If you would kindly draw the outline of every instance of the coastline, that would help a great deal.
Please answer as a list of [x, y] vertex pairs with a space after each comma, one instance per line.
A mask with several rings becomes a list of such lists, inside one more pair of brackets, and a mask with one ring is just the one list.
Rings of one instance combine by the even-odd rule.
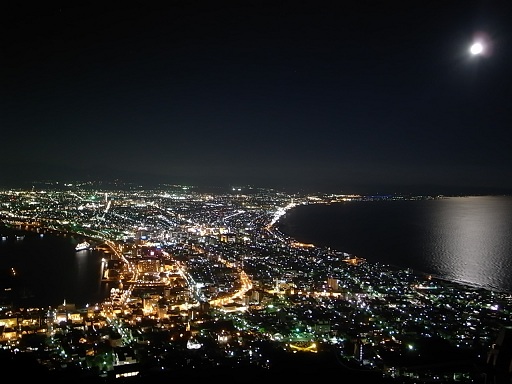
[[[244, 259], [244, 265], [240, 267], [249, 271], [252, 266], [255, 275], [264, 282], [261, 292], [270, 301], [253, 302], [255, 306], [261, 307], [261, 314], [267, 323], [269, 332], [261, 333], [262, 338], [272, 334], [276, 334], [274, 310], [266, 311], [264, 303], [270, 303], [269, 308], [280, 305], [279, 311], [284, 310], [289, 320], [287, 326], [292, 341], [302, 342], [305, 336], [311, 337], [313, 333], [305, 332], [301, 336], [292, 331], [297, 325], [297, 320], [304, 312], [304, 303], [311, 304], [306, 307], [311, 313], [302, 318], [304, 329], [316, 329], [316, 336], [325, 340], [333, 340], [332, 345], [337, 357], [343, 357], [347, 353], [347, 361], [351, 361], [363, 368], [368, 360], [360, 355], [359, 362], [352, 360], [351, 353], [358, 344], [351, 341], [340, 350], [339, 345], [345, 341], [345, 336], [349, 338], [360, 335], [374, 339], [376, 346], [392, 341], [387, 335], [370, 332], [365, 321], [359, 321], [366, 318], [370, 313], [379, 315], [379, 329], [390, 327], [396, 336], [406, 329], [403, 340], [395, 344], [390, 344], [390, 349], [414, 340], [419, 343], [424, 342], [425, 334], [417, 334], [419, 308], [425, 325], [425, 331], [436, 335], [443, 334], [446, 323], [453, 325], [452, 333], [442, 343], [445, 347], [449, 339], [459, 342], [458, 335], [465, 334], [464, 341], [470, 349], [475, 338], [493, 341], [495, 329], [488, 328], [485, 335], [461, 322], [460, 318], [474, 318], [477, 325], [476, 313], [481, 313], [483, 317], [489, 313], [489, 309], [493, 311], [497, 301], [508, 302], [508, 297], [496, 295], [488, 290], [480, 291], [469, 289], [467, 285], [454, 282], [445, 279], [439, 280], [434, 277], [416, 273], [413, 269], [406, 269], [364, 260], [360, 266], [343, 268], [342, 258], [358, 257], [345, 252], [333, 249], [309, 250], [312, 244], [299, 244], [292, 237], [282, 235], [287, 244], [279, 243], [280, 238], [269, 236], [261, 226], [261, 239], [267, 239], [278, 257], [272, 258], [273, 253], [252, 259], [257, 261], [251, 265], [252, 260]], [[289, 271], [295, 269], [302, 273], [305, 278], [295, 280], [302, 292], [285, 289], [280, 290], [283, 300], [273, 300], [277, 297], [274, 282], [278, 280], [264, 279], [269, 276], [290, 278]], [[188, 318], [177, 316], [178, 311], [165, 314], [160, 324], [163, 328], [167, 326], [174, 327], [174, 323], [170, 326], [171, 321], [177, 321], [184, 326]], [[67, 261], [72, 260], [76, 262], [91, 260], [88, 253], [78, 256], [70, 243], [65, 256]], [[143, 312], [138, 313], [140, 309], [135, 304], [126, 315], [135, 320]], [[188, 265], [189, 271], [206, 271], [204, 262]], [[298, 346], [295, 342], [287, 346], [287, 356], [294, 356]], [[148, 318], [160, 317], [160, 312], [152, 308], [147, 314]], [[440, 307], [447, 309], [441, 322], [437, 316]], [[333, 325], [333, 329], [322, 321], [325, 317], [328, 310], [328, 317]], [[206, 275], [198, 274], [196, 281], [207, 281]], [[320, 357], [321, 347], [308, 357]], [[263, 269], [260, 262], [269, 258], [272, 259]], [[103, 308], [109, 313], [112, 309], [105, 300]], [[166, 298], [168, 306], [176, 304], [172, 298]], [[186, 254], [195, 259], [199, 255], [193, 251]], [[336, 341], [337, 332], [343, 332], [344, 337]], [[506, 307], [497, 309], [505, 313], [510, 312]], [[281, 371], [278, 363], [272, 373]], [[142, 299], [140, 295], [136, 299], [142, 307]], [[197, 243], [205, 239], [201, 237], [195, 237]], [[255, 321], [254, 325], [259, 329], [261, 323]], [[218, 257], [209, 260], [218, 264]], [[253, 313], [249, 312], [248, 320], [253, 319]], [[223, 269], [219, 275], [225, 277], [225, 269]], [[328, 364], [333, 367], [338, 372], [339, 366]], [[278, 249], [286, 249], [280, 256]], [[355, 315], [347, 316], [347, 309]], [[203, 323], [200, 316], [196, 325]], [[372, 350], [360, 345], [361, 350]], [[343, 328], [337, 328], [335, 324], [342, 324]], [[277, 271], [274, 276], [267, 271]], [[299, 344], [300, 352], [305, 344]], [[355, 328], [359, 334], [351, 333]], [[65, 299], [64, 304], [73, 302]], [[460, 299], [464, 304], [459, 308]], [[276, 230], [275, 234], [281, 236], [280, 232]], [[378, 358], [374, 363], [381, 364]], [[422, 358], [426, 357], [420, 349]], [[279, 338], [277, 345], [282, 346]], [[253, 295], [247, 295], [248, 301]], [[91, 310], [87, 315], [94, 315]], [[373, 359], [369, 354], [367, 359]], [[229, 358], [226, 362], [235, 360]], [[319, 368], [316, 362], [314, 368]], [[226, 251], [231, 250], [227, 245]], [[38, 312], [45, 313], [45, 309]], [[381, 327], [381, 320], [385, 326]], [[305, 248], [300, 250], [295, 247]], [[251, 330], [250, 335], [254, 336]]]
[[[399, 271], [408, 270], [417, 275], [437, 280], [444, 283], [448, 283], [466, 287], [473, 289], [479, 289], [502, 293], [503, 294], [510, 294], [511, 290], [503, 289], [490, 285], [480, 284], [465, 280], [452, 278], [447, 277], [441, 274], [433, 273], [422, 269], [406, 267], [393, 263], [389, 263], [380, 261], [370, 260], [366, 257], [362, 257], [360, 254], [347, 252], [342, 249], [331, 247], [332, 249], [349, 257], [354, 259], [358, 258], [366, 262], [383, 266], [387, 268]], [[333, 207], [339, 203], [332, 203], [326, 204], [319, 202], [315, 202], [310, 204], [293, 203], [288, 205], [284, 208], [279, 209], [274, 217], [273, 225], [270, 229], [277, 232], [279, 236], [287, 239], [287, 241], [294, 242], [301, 246], [314, 246], [320, 248], [327, 248], [324, 246], [313, 243], [307, 244], [301, 242], [299, 238], [295, 238], [287, 234], [281, 230], [282, 222], [286, 220], [286, 216], [296, 209], [301, 209], [302, 207], [321, 206]], [[2, 229], [18, 232], [24, 232], [41, 233], [35, 226], [22, 226], [6, 225], [0, 222], [0, 235], [2, 235]], [[88, 241], [95, 241], [91, 238], [88, 238], [80, 234], [65, 233], [49, 229], [46, 233], [59, 237], [66, 236], [74, 237], [82, 239], [89, 239]], [[338, 204], [343, 205], [345, 201]]]
[[[381, 219], [383, 213], [398, 216], [402, 212], [389, 209], [381, 211], [373, 208], [379, 206], [379, 201], [371, 201], [373, 207], [367, 210], [366, 201], [358, 200], [357, 205], [351, 206], [352, 202], [297, 204], [280, 216], [273, 228], [286, 237], [298, 242], [309, 243], [320, 248], [332, 249], [366, 259], [370, 263], [377, 263], [398, 270], [411, 270], [415, 273], [455, 284], [507, 294], [512, 294], [512, 287], [505, 271], [512, 270], [511, 262], [498, 264], [507, 269], [498, 271], [503, 275], [503, 280], [484, 279], [495, 274], [489, 274], [487, 269], [482, 283], [461, 274], [461, 277], [451, 277], [461, 271], [442, 270], [446, 266], [457, 265], [455, 261], [466, 263], [464, 259], [444, 260], [443, 250], [449, 249], [443, 243], [438, 250], [438, 244], [424, 244], [431, 239], [427, 237], [427, 232], [435, 236], [436, 230], [449, 240], [449, 231], [443, 233], [446, 227], [427, 228], [426, 234], [413, 245], [420, 252], [416, 254], [408, 248], [413, 241], [406, 231], [402, 236], [401, 231], [415, 230], [417, 234], [424, 226], [436, 224], [451, 217], [443, 216], [436, 222], [427, 220], [426, 224], [422, 221], [400, 222], [398, 227], [393, 227], [393, 220]], [[397, 203], [428, 204], [447, 201], [451, 210], [452, 206], [459, 206], [461, 202], [478, 203], [491, 201], [499, 208], [498, 201], [506, 201], [506, 210], [497, 214], [498, 223], [505, 220], [509, 205], [511, 196], [506, 196], [475, 196], [477, 200], [465, 199], [472, 196], [454, 196], [449, 198], [409, 200], [382, 200], [386, 206], [390, 202], [389, 206], [393, 206]], [[381, 223], [389, 233], [389, 228], [398, 228], [399, 235], [393, 240], [382, 236], [378, 239]], [[397, 253], [384, 251], [388, 240], [393, 241], [392, 246], [404, 254], [402, 258], [396, 257]], [[462, 223], [464, 230], [471, 230], [470, 223], [479, 221], [479, 216], [464, 218], [469, 224]], [[338, 244], [346, 241], [351, 247], [363, 249], [367, 252], [351, 252]], [[365, 222], [364, 218], [371, 211], [371, 215], [380, 215], [377, 222], [370, 221]], [[429, 246], [437, 252], [428, 256], [422, 256], [421, 251]], [[504, 231], [506, 239], [498, 239], [508, 243], [495, 247], [510, 247], [511, 241], [510, 236]], [[462, 244], [455, 236], [461, 233], [455, 233], [453, 241], [462, 252]], [[485, 220], [492, 219], [491, 213], [485, 211]], [[504, 229], [512, 227], [506, 221]], [[473, 268], [473, 264], [467, 264], [467, 268]], [[406, 263], [396, 263], [397, 259]], [[352, 228], [346, 223], [354, 224]], [[427, 268], [420, 268], [421, 264]], [[334, 212], [329, 208], [334, 207]], [[375, 232], [377, 236], [371, 236]], [[468, 235], [468, 239], [474, 239]], [[359, 209], [364, 207], [364, 211]]]
[[77, 251], [74, 247], [85, 237], [52, 230], [38, 230], [0, 224], [0, 245], [4, 250], [0, 264], [0, 271], [4, 277], [0, 282], [2, 290], [0, 301], [20, 307], [37, 307], [44, 308], [56, 306], [64, 301], [82, 307], [89, 303], [101, 302], [106, 296], [101, 285], [101, 259], [103, 251], [93, 248]]

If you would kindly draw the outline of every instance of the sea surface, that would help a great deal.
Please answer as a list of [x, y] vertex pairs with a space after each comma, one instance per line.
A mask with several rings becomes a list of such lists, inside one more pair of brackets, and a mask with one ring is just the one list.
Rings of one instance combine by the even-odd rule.
[[[512, 292], [512, 196], [476, 196], [472, 197], [449, 197], [440, 199], [396, 201], [392, 200], [354, 201], [327, 205], [315, 204], [299, 206], [288, 211], [277, 223], [281, 231], [300, 241], [345, 252], [374, 262], [434, 275], [447, 279], [498, 291]], [[108, 295], [112, 287], [101, 281], [103, 252], [94, 250], [75, 251], [75, 245], [84, 239], [65, 234], [26, 232], [0, 227], [0, 301], [6, 302], [13, 299], [11, 287], [21, 296], [15, 303], [26, 306], [53, 307], [65, 302], [75, 304], [79, 307], [100, 302]]]
[[327, 205], [314, 204], [299, 206], [290, 210], [278, 221], [278, 228], [284, 233], [300, 241], [341, 251], [375, 262], [434, 275], [446, 279], [497, 291], [512, 292], [512, 196], [472, 196], [468, 197], [450, 197], [426, 200], [398, 200], [352, 201]]
[[11, 228], [0, 227], [0, 302], [25, 307], [55, 307], [63, 303], [74, 304], [80, 307], [101, 302], [110, 292], [109, 284], [102, 281], [102, 258], [106, 256], [102, 251], [90, 250], [75, 251], [75, 246], [84, 239], [54, 232], [43, 232], [39, 233]]

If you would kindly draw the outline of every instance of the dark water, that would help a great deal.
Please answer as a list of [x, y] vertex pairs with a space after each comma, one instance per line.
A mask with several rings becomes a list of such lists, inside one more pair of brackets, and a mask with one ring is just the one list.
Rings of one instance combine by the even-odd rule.
[[[361, 201], [327, 205], [300, 206], [290, 211], [279, 222], [280, 230], [301, 241], [329, 247], [364, 258], [370, 262], [377, 262], [429, 273], [452, 280], [464, 282], [496, 290], [512, 292], [512, 197], [459, 197], [434, 200], [406, 201]], [[105, 255], [98, 251], [75, 251], [74, 246], [83, 239], [70, 236], [19, 231], [0, 227], [0, 301], [15, 300], [23, 305], [46, 307], [59, 305], [65, 301], [82, 306], [99, 302], [107, 295], [111, 287], [101, 280], [101, 260]], [[24, 234], [24, 239], [17, 239], [16, 234]], [[12, 275], [12, 267], [17, 274]]]
[[501, 291], [512, 292], [512, 196], [476, 196], [472, 197], [454, 197], [432, 200], [396, 201], [385, 200], [375, 201], [358, 201], [327, 205], [316, 205], [300, 206], [288, 212], [279, 222], [279, 230], [300, 241], [328, 247], [364, 258], [368, 261], [412, 269], [450, 279]]
[[54, 307], [65, 302], [75, 304], [80, 307], [99, 302], [105, 297], [109, 287], [101, 282], [101, 259], [105, 256], [102, 252], [89, 250], [76, 252], [74, 246], [83, 239], [67, 235], [59, 235], [55, 233], [39, 233], [0, 227], [0, 300], [5, 303], [23, 306]]

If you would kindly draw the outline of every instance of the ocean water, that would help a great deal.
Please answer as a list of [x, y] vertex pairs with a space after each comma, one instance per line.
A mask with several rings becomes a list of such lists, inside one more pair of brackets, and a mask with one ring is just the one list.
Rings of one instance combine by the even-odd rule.
[[[396, 201], [356, 201], [327, 205], [316, 204], [296, 207], [288, 212], [278, 223], [279, 230], [300, 241], [328, 247], [364, 258], [369, 262], [377, 262], [427, 273], [448, 279], [499, 291], [512, 292], [512, 197], [502, 196], [479, 196], [475, 197], [454, 197], [432, 200]], [[102, 252], [89, 250], [76, 252], [74, 246], [83, 239], [68, 235], [44, 234], [24, 231], [22, 240], [16, 238], [17, 231], [0, 227], [0, 303], [14, 300], [13, 293], [17, 292], [16, 304], [41, 307], [56, 306], [64, 302], [73, 303], [80, 307], [102, 301], [108, 295], [111, 287], [101, 280], [101, 259], [105, 256]]]
[[300, 241], [343, 251], [371, 261], [435, 275], [447, 279], [499, 291], [512, 292], [512, 196], [472, 196], [468, 197], [447, 197], [442, 199], [398, 201], [391, 200], [355, 201], [326, 205], [317, 204], [295, 207], [279, 220], [278, 227], [282, 232]]
[[75, 251], [75, 245], [83, 239], [64, 234], [48, 233], [24, 232], [10, 228], [0, 227], [0, 302], [29, 307], [54, 307], [65, 302], [75, 304], [79, 307], [100, 302], [108, 293], [109, 288], [101, 279], [101, 261], [104, 253], [91, 250]]

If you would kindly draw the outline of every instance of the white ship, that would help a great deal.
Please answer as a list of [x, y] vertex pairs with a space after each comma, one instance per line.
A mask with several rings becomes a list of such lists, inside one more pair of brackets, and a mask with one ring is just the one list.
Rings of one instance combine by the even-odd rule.
[[76, 252], [77, 251], [85, 250], [90, 248], [90, 243], [86, 242], [88, 241], [84, 241], [82, 242], [77, 244], [75, 248]]

